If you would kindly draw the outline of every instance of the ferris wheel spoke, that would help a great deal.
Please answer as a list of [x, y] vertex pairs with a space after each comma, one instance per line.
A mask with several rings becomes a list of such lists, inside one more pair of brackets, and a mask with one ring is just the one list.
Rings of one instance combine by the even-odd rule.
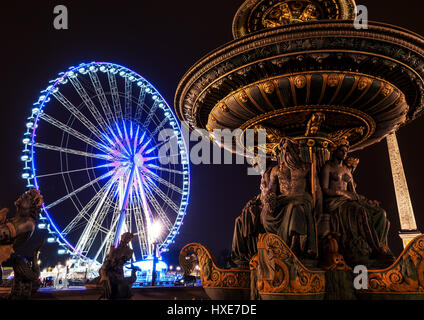
[[[70, 77], [69, 79], [71, 83], [85, 104], [95, 120], [96, 120], [100, 128], [104, 130], [108, 127], [107, 126], [106, 122], [94, 103], [88, 94], [84, 87], [80, 82], [77, 77], [74, 78]], [[99, 138], [102, 139], [102, 135], [100, 134]]]
[[140, 196], [141, 203], [146, 222], [147, 228], [147, 237], [149, 245], [153, 243], [153, 239], [151, 234], [148, 232], [151, 230], [151, 226], [153, 222], [153, 216], [149, 205], [147, 199], [146, 191], [144, 187], [145, 183], [143, 178], [138, 170], [135, 171], [136, 177], [136, 182], [138, 186], [137, 190]]
[[[132, 140], [132, 132], [128, 133], [127, 130], [125, 123], [124, 123], [123, 127], [124, 129], [124, 133], [125, 139], [124, 139], [126, 143], [127, 147], [127, 150], [131, 150], [132, 146], [131, 147], [130, 137], [130, 135]], [[131, 125], [131, 130], [129, 131], [132, 131], [132, 127]]]
[[181, 174], [181, 175], [185, 174], [185, 172], [180, 170], [176, 170], [162, 167], [152, 164], [146, 164], [145, 167], [157, 170], [168, 172], [170, 173]]
[[178, 205], [171, 199], [159, 188], [152, 182], [148, 179], [145, 179], [145, 180], [149, 186], [154, 192], [158, 194], [161, 199], [172, 209], [178, 214], [180, 209]]
[[[148, 154], [155, 150], [159, 149], [161, 147], [167, 143], [169, 143], [171, 139], [176, 138], [178, 137], [175, 135], [172, 136], [168, 136], [164, 141], [162, 141], [155, 145], [147, 151], [146, 150], [145, 154]], [[163, 158], [168, 156], [166, 156], [163, 156], [159, 158]], [[169, 156], [169, 157], [173, 157], [171, 156]]]
[[114, 73], [109, 71], [110, 72], [107, 72], [109, 83], [109, 84], [111, 91], [112, 100], [116, 118], [118, 120], [123, 119], [121, 103], [120, 102], [118, 86], [116, 80], [115, 74]]
[[129, 209], [126, 215], [125, 220], [124, 228], [123, 229], [123, 233], [128, 232], [132, 230], [132, 221], [131, 208], [131, 204], [129, 204]]
[[66, 171], [62, 171], [48, 174], [38, 175], [36, 177], [37, 179], [55, 176], [58, 175], [62, 175], [67, 174], [74, 173], [91, 170], [108, 167], [112, 167], [115, 165], [113, 164], [107, 164], [105, 165], [101, 165], [93, 167], [77, 169], [73, 170]]
[[174, 158], [179, 159], [177, 158], [181, 155], [179, 154], [173, 154], [169, 155], [165, 155], [158, 157], [153, 158], [156, 160], [159, 160], [159, 163], [167, 162], [171, 162], [172, 163]]
[[100, 190], [85, 206], [72, 220], [63, 230], [62, 233], [65, 236], [71, 232], [74, 228], [81, 220], [81, 219], [86, 218], [88, 221], [87, 214], [88, 216], [88, 211], [103, 197], [105, 193], [110, 186], [111, 183], [113, 183], [112, 179], [100, 189]]
[[34, 147], [48, 150], [52, 151], [56, 151], [69, 154], [78, 155], [80, 156], [92, 158], [110, 161], [114, 160], [113, 159], [113, 157], [108, 155], [98, 154], [89, 153], [82, 151], [66, 148], [50, 145], [39, 143], [33, 143], [35, 144], [30, 144], [34, 146]]
[[41, 112], [39, 117], [45, 121], [56, 127], [61, 130], [79, 139], [87, 144], [92, 146], [97, 149], [107, 153], [111, 152], [110, 148], [105, 147], [76, 130], [57, 120], [43, 112]]
[[150, 109], [147, 117], [142, 125], [143, 129], [149, 128], [148, 127], [154, 116], [159, 106], [159, 100], [156, 100], [153, 105]]
[[171, 230], [173, 225], [172, 224], [170, 220], [162, 208], [152, 192], [147, 188], [146, 187], [147, 193], [146, 191], [146, 195], [149, 201], [152, 205], [158, 215], [162, 221], [165, 226], [168, 230], [169, 231]]
[[[148, 140], [144, 145], [142, 145], [141, 141], [139, 145], [136, 149], [136, 153], [143, 153], [146, 148], [147, 148], [150, 143], [151, 143], [152, 139]], [[148, 158], [144, 158], [146, 162], [146, 160]]]
[[110, 202], [106, 201], [109, 194], [114, 184], [110, 184], [102, 196], [99, 202], [98, 202], [94, 211], [90, 216], [90, 218], [83, 232], [82, 233], [76, 246], [76, 250], [81, 253], [85, 254], [87, 253], [99, 230], [99, 228], [96, 228], [96, 223], [101, 224], [104, 218], [110, 207]]
[[172, 190], [173, 190], [181, 194], [183, 194], [183, 190], [180, 188], [162, 178], [148, 169], [144, 167], [143, 172], [153, 179], [157, 181], [163, 185], [166, 186]]
[[[81, 112], [64, 96], [63, 97], [62, 93], [59, 91], [56, 92], [51, 94], [55, 97], [55, 99], [58, 101], [77, 119], [95, 136], [103, 141], [102, 135], [100, 130], [98, 130], [96, 126]], [[104, 126], [100, 126], [101, 128]]]
[[133, 201], [134, 207], [134, 211], [133, 209], [134, 218], [138, 236], [138, 240], [139, 246], [142, 252], [142, 255], [147, 254], [145, 255], [149, 254], [149, 245], [146, 239], [148, 239], [144, 221], [143, 218], [143, 213], [138, 201]]
[[109, 124], [112, 124], [115, 120], [111, 109], [109, 103], [107, 99], [100, 81], [96, 73], [90, 71], [89, 74], [92, 83], [100, 103], [104, 112], [106, 116], [106, 118]]
[[[119, 138], [111, 128], [109, 128], [109, 132], [110, 132], [114, 140], [121, 148], [121, 150], [124, 150], [127, 156], [130, 157], [131, 155], [131, 151], [128, 147], [124, 145]], [[120, 133], [120, 131], [119, 127], [117, 123], [115, 123], [115, 126], [119, 133]], [[121, 134], [122, 136], [122, 133]]]
[[151, 136], [156, 136], [156, 134], [160, 132], [165, 126], [169, 121], [169, 119], [167, 118], [163, 119], [162, 121], [155, 129], [151, 134]]
[[126, 76], [125, 81], [125, 119], [129, 120], [131, 119], [132, 109], [132, 82]]
[[170, 137], [169, 136], [163, 141], [162, 141], [155, 145], [146, 152], [146, 153], [150, 153], [152, 151], [156, 149], [160, 149], [159, 148], [167, 143], [169, 143], [172, 138], [177, 137], [174, 135]]
[[104, 261], [108, 253], [108, 251], [112, 244], [114, 239], [114, 232], [116, 232], [116, 228], [120, 217], [120, 210], [121, 212], [120, 206], [116, 206], [112, 217], [112, 222], [108, 232], [98, 250], [95, 255], [93, 260], [96, 261], [103, 250], [104, 255], [103, 256], [102, 261]]
[[103, 223], [109, 211], [110, 207], [110, 201], [106, 201], [104, 206], [101, 209], [96, 219], [95, 218], [95, 223], [89, 231], [86, 242], [82, 247], [82, 252], [86, 254], [90, 251], [93, 244], [98, 235], [100, 231], [108, 232], [102, 226]]
[[75, 195], [89, 187], [97, 183], [102, 180], [107, 178], [111, 176], [115, 173], [115, 170], [111, 170], [105, 174], [93, 180], [79, 188], [50, 204], [44, 208], [48, 210]]
[[147, 88], [146, 86], [142, 86], [140, 89], [140, 91], [136, 109], [135, 120], [137, 122], [139, 122], [141, 120], [143, 111], [143, 107], [145, 102], [145, 99], [147, 94], [146, 90]]

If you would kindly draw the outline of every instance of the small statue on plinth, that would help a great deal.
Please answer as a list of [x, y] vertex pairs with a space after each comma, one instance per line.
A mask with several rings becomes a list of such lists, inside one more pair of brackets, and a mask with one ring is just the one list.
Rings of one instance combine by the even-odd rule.
[[38, 190], [32, 189], [23, 194], [15, 203], [16, 211], [16, 215], [11, 218], [7, 218], [7, 216], [9, 209], [5, 208], [0, 211], [0, 280], [2, 272], [1, 264], [8, 260], [18, 247], [27, 241], [32, 235], [36, 226], [43, 202], [43, 198]]
[[133, 251], [128, 244], [133, 240], [133, 234], [129, 233], [124, 233], [121, 237], [118, 247], [111, 246], [109, 253], [100, 270], [100, 276], [99, 283], [102, 288], [103, 293], [100, 299], [115, 300], [122, 300], [131, 299], [132, 295], [131, 289], [132, 285], [136, 280], [136, 269], [132, 268], [131, 277], [127, 278], [124, 277], [124, 272], [123, 267], [132, 257]]
[[18, 247], [27, 241], [32, 235], [36, 226], [43, 202], [43, 198], [38, 190], [32, 189], [21, 196], [15, 203], [16, 210], [16, 214], [13, 218], [6, 219], [7, 213], [10, 211], [6, 208], [0, 210], [0, 263], [6, 261], [14, 251]]
[[33, 255], [31, 259], [28, 259], [22, 256], [17, 254], [12, 257], [12, 264], [14, 273], [14, 277], [12, 281], [12, 285], [11, 292], [9, 296], [9, 300], [29, 300], [32, 294], [36, 292], [39, 288], [41, 284], [40, 279], [40, 271], [38, 261], [39, 252], [46, 242], [44, 240], [38, 247], [34, 249]]

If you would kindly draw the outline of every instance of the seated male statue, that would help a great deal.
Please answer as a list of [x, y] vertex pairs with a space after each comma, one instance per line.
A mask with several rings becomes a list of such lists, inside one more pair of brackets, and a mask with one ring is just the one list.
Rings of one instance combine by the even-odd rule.
[[310, 185], [311, 165], [300, 158], [300, 149], [297, 143], [285, 137], [280, 143], [278, 158], [278, 165], [271, 169], [269, 185], [265, 196], [263, 208], [261, 214], [261, 222], [266, 232], [275, 234], [281, 237], [283, 241], [287, 244], [297, 257], [307, 259], [315, 259], [317, 255], [317, 246], [315, 221], [313, 213], [315, 204], [309, 190], [311, 190]]

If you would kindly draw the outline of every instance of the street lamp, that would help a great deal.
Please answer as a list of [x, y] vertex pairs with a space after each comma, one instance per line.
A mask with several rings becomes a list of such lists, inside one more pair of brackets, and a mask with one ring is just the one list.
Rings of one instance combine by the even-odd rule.
[[153, 243], [153, 260], [152, 277], [152, 281], [151, 285], [155, 287], [156, 277], [156, 265], [158, 260], [157, 251], [158, 240], [160, 236], [162, 229], [162, 225], [157, 221], [151, 225], [151, 232]]

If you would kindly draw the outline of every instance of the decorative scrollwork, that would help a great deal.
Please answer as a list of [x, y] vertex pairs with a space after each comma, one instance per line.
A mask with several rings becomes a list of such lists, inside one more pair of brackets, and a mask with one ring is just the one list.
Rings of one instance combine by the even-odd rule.
[[224, 288], [239, 289], [250, 289], [250, 271], [248, 270], [231, 269], [229, 270], [218, 268], [216, 264], [216, 261], [213, 256], [207, 248], [201, 244], [195, 243], [186, 245], [181, 251], [179, 258], [180, 263], [185, 275], [189, 275], [194, 271], [196, 260], [193, 255], [197, 257], [197, 261], [200, 268], [200, 275], [202, 286], [205, 288], [219, 288], [226, 289]]
[[258, 254], [253, 260], [251, 264], [251, 270], [257, 274], [257, 289], [261, 295], [273, 294], [284, 295], [309, 295], [324, 294], [325, 290], [325, 271], [311, 271], [304, 266], [290, 250], [281, 238], [273, 234], [263, 234], [259, 236], [258, 245]]
[[370, 270], [368, 274], [368, 290], [361, 290], [360, 293], [365, 294], [420, 294], [424, 295], [424, 235], [421, 235], [411, 242], [392, 266], [383, 270]]

